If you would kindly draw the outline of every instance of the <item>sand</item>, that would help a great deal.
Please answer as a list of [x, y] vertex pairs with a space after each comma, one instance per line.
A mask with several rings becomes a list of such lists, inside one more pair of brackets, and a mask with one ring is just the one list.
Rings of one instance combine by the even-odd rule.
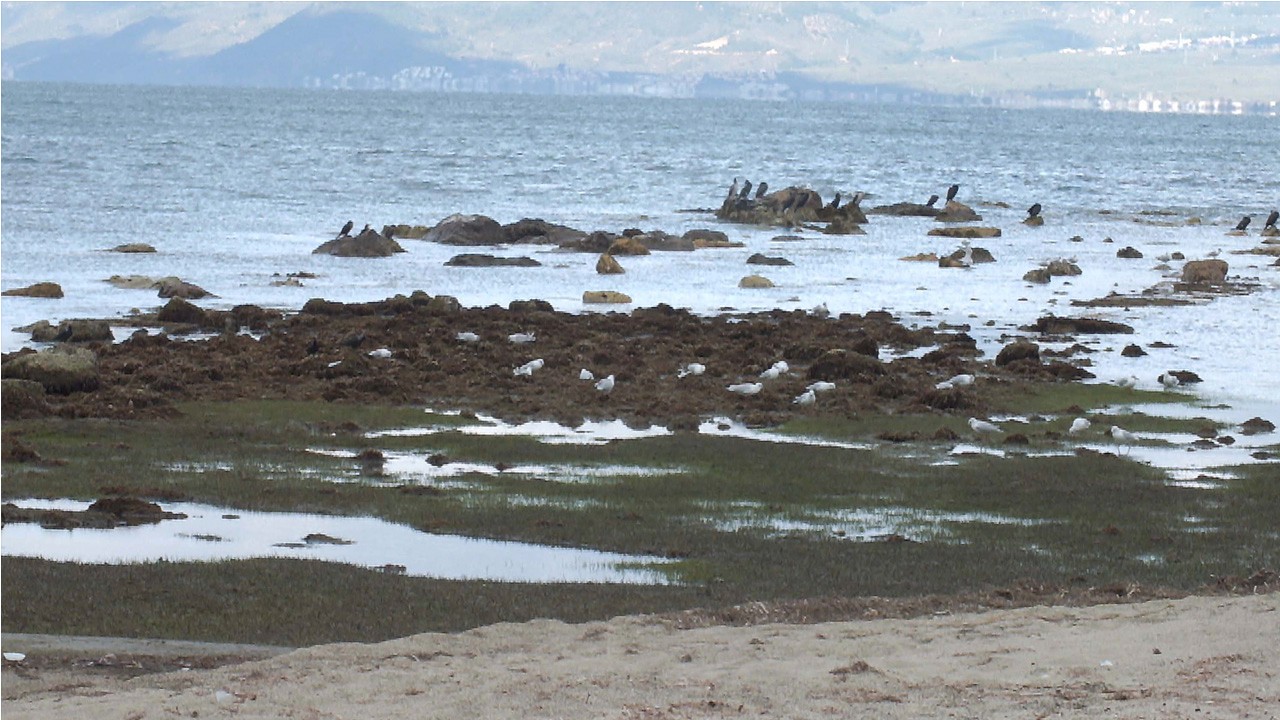
[[1280, 593], [1233, 597], [1201, 597], [1085, 607], [1037, 607], [892, 620], [680, 629], [670, 621], [638, 616], [576, 625], [550, 621], [495, 625], [457, 634], [424, 634], [382, 643], [319, 646], [214, 669], [144, 675], [131, 679], [96, 676], [90, 671], [5, 668], [4, 718], [341, 718], [718, 718], [722, 717], [1033, 718], [1058, 717], [1155, 718], [1275, 718], [1280, 716]]

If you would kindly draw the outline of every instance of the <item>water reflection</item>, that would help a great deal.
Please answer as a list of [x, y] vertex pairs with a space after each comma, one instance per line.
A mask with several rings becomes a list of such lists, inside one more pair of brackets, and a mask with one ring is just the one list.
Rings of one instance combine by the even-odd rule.
[[[243, 511], [191, 503], [168, 503], [163, 509], [188, 515], [186, 520], [167, 520], [153, 525], [103, 530], [49, 530], [30, 523], [8, 523], [0, 531], [4, 555], [86, 563], [133, 563], [167, 561], [205, 561], [265, 557], [312, 559], [378, 568], [390, 567], [409, 575], [453, 579], [475, 579], [518, 582], [591, 582], [663, 584], [670, 580], [652, 567], [668, 562], [661, 558], [433, 534], [374, 518]], [[83, 511], [90, 503], [76, 500], [17, 500], [20, 507]]]

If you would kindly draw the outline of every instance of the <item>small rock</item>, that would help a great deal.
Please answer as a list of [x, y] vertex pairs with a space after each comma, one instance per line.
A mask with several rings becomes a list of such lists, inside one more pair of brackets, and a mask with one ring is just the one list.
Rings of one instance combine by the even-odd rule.
[[1143, 258], [1143, 254], [1136, 249], [1130, 246], [1126, 246], [1117, 252], [1117, 257], [1124, 259], [1139, 259]]
[[1005, 366], [1013, 362], [1023, 360], [1040, 361], [1040, 347], [1035, 343], [1020, 339], [1002, 348], [995, 361], [997, 366]]
[[989, 238], [1000, 237], [1002, 233], [999, 228], [991, 227], [948, 227], [946, 228], [936, 228], [929, 230], [928, 235], [956, 238], [969, 239]]
[[1274, 432], [1276, 426], [1271, 422], [1259, 417], [1254, 417], [1241, 424], [1242, 434], [1247, 435], [1251, 435]]
[[541, 263], [529, 257], [500, 257], [484, 254], [465, 253], [452, 257], [443, 264], [452, 267], [541, 267]]
[[199, 286], [183, 281], [176, 277], [167, 277], [158, 279], [153, 285], [158, 291], [158, 296], [162, 298], [172, 298], [197, 299], [209, 296], [208, 292]]
[[767, 256], [760, 253], [755, 253], [746, 260], [747, 264], [756, 265], [785, 266], [791, 266], [795, 264], [785, 258], [777, 256]]
[[130, 254], [151, 253], [155, 253], [157, 248], [145, 243], [125, 243], [112, 248], [113, 252]]
[[776, 287], [774, 283], [766, 277], [758, 275], [752, 275], [741, 278], [738, 285], [740, 288], [757, 289], [771, 288]]
[[1121, 355], [1125, 357], [1139, 357], [1147, 355], [1146, 351], [1142, 349], [1139, 345], [1133, 344], [1129, 344], [1121, 351]]
[[607, 252], [600, 255], [596, 265], [596, 272], [599, 274], [623, 274], [625, 270], [612, 255]]
[[157, 314], [157, 320], [163, 323], [173, 323], [201, 325], [206, 321], [207, 315], [203, 309], [179, 297], [173, 297]]
[[582, 301], [586, 304], [628, 304], [633, 302], [631, 297], [623, 293], [615, 291], [584, 291]]

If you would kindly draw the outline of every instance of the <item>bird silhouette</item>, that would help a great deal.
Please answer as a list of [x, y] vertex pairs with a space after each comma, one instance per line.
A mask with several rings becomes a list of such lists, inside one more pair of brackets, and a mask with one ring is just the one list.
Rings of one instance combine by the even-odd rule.
[[354, 221], [348, 221], [341, 229], [337, 237], [347, 237], [354, 226]]
[[959, 190], [959, 184], [954, 184], [949, 187], [946, 196], [947, 203], [953, 201], [957, 195]]
[[1030, 218], [1038, 217], [1042, 209], [1042, 205], [1037, 202], [1027, 209], [1029, 219]]
[[1238, 231], [1245, 231], [1251, 222], [1251, 215], [1245, 215], [1236, 226], [1235, 229]]

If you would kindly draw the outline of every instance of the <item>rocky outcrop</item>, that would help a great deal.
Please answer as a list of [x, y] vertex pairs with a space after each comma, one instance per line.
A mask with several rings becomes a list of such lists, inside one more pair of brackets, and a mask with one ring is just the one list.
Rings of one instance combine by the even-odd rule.
[[1225, 261], [1218, 259], [1188, 261], [1184, 266], [1181, 277], [1182, 282], [1190, 284], [1202, 284], [1221, 283], [1225, 281], [1228, 270], [1228, 265]]
[[125, 276], [117, 275], [113, 275], [105, 281], [116, 288], [127, 289], [148, 289], [153, 288], [156, 284], [156, 280], [150, 277], [141, 275], [131, 275]]
[[969, 267], [975, 264], [993, 263], [997, 261], [988, 249], [978, 247], [960, 248], [948, 255], [938, 259], [939, 267]]
[[751, 275], [742, 278], [737, 285], [741, 288], [748, 289], [765, 289], [775, 287], [774, 283], [766, 277], [759, 275]]
[[773, 256], [767, 256], [760, 253], [755, 253], [748, 258], [746, 263], [752, 265], [783, 266], [791, 266], [795, 264], [783, 257]]
[[157, 248], [145, 243], [126, 243], [114, 247], [111, 251], [115, 252], [129, 254], [136, 254], [155, 253]]
[[641, 256], [650, 254], [650, 249], [646, 246], [641, 238], [646, 237], [643, 235], [633, 235], [621, 237], [613, 242], [607, 252], [611, 256]]
[[500, 257], [484, 254], [458, 254], [447, 261], [443, 265], [454, 267], [539, 267], [543, 264], [529, 257]]
[[1143, 254], [1135, 248], [1131, 246], [1126, 246], [1117, 252], [1117, 257], [1123, 259], [1139, 259], [1143, 258]]
[[162, 323], [202, 325], [207, 322], [206, 312], [201, 308], [179, 297], [174, 297], [157, 313], [157, 320]]
[[1040, 364], [1040, 349], [1037, 344], [1023, 339], [1019, 339], [1001, 349], [995, 361], [996, 365], [1002, 367], [1015, 362], [1028, 361]]
[[99, 372], [97, 356], [86, 348], [61, 345], [38, 353], [24, 353], [11, 358], [0, 367], [0, 375], [7, 379], [21, 379], [39, 383], [48, 393], [63, 394], [79, 391], [94, 391], [99, 385]]
[[499, 245], [508, 241], [508, 236], [501, 225], [491, 218], [483, 215], [474, 215], [454, 214], [442, 220], [423, 237], [423, 241], [452, 245], [474, 246], [479, 245]]
[[34, 342], [90, 342], [113, 341], [114, 337], [108, 322], [103, 320], [73, 319], [62, 321], [56, 327], [44, 320], [16, 329], [22, 332], [30, 332]]
[[827, 351], [813, 361], [808, 370], [808, 379], [832, 382], [840, 380], [855, 380], [870, 381], [886, 373], [884, 365], [876, 358], [865, 354], [844, 349], [833, 349]]
[[941, 209], [924, 204], [904, 202], [874, 207], [866, 211], [866, 215], [883, 215], [903, 217], [935, 217], [941, 213]]
[[1040, 227], [1044, 225], [1044, 218], [1039, 215], [1035, 215], [1027, 218], [1023, 220], [1023, 224], [1032, 227]]
[[596, 265], [596, 272], [599, 274], [621, 274], [625, 272], [624, 268], [607, 252], [600, 255]]
[[1022, 330], [1056, 335], [1075, 334], [1133, 334], [1133, 327], [1117, 322], [1091, 318], [1073, 318], [1053, 316], [1045, 316], [1040, 318], [1033, 324], [1022, 328]]
[[210, 295], [210, 293], [197, 285], [184, 281], [176, 277], [166, 277], [158, 279], [153, 286], [157, 289], [159, 298], [170, 298], [199, 299]]
[[419, 239], [423, 238], [430, 228], [418, 225], [413, 226], [405, 224], [398, 224], [394, 225], [384, 225], [381, 233], [385, 238]]
[[364, 258], [387, 257], [406, 251], [395, 240], [387, 238], [380, 233], [371, 229], [363, 231], [357, 236], [344, 236], [336, 238], [325, 243], [313, 250], [313, 254], [328, 254], [340, 257], [357, 257]]
[[64, 297], [63, 290], [59, 284], [51, 282], [39, 282], [26, 287], [12, 289], [4, 291], [0, 295], [9, 296], [30, 297], [56, 299]]
[[27, 379], [7, 378], [0, 381], [0, 393], [3, 397], [3, 401], [0, 405], [3, 420], [11, 420], [47, 416], [51, 411], [45, 397], [45, 388], [41, 383]]
[[631, 297], [623, 293], [615, 291], [584, 291], [582, 299], [584, 304], [628, 304], [633, 302]]
[[501, 227], [506, 243], [517, 244], [544, 244], [560, 246], [572, 241], [578, 240], [586, 236], [586, 232], [562, 225], [547, 222], [541, 219], [524, 218], [516, 222]]
[[928, 231], [928, 236], [935, 236], [966, 239], [972, 239], [1000, 237], [1002, 233], [999, 228], [991, 227], [947, 227], [945, 228], [935, 228]]
[[939, 222], [955, 223], [956, 222], [973, 222], [983, 220], [982, 216], [968, 206], [953, 200], [947, 202], [943, 210], [935, 216], [935, 220]]
[[845, 227], [867, 223], [866, 216], [858, 205], [851, 202], [839, 208], [833, 208], [822, 200], [821, 194], [809, 189], [793, 186], [767, 194], [758, 199], [727, 197], [715, 216], [723, 221], [760, 225], [796, 226], [810, 222], [839, 222]]

